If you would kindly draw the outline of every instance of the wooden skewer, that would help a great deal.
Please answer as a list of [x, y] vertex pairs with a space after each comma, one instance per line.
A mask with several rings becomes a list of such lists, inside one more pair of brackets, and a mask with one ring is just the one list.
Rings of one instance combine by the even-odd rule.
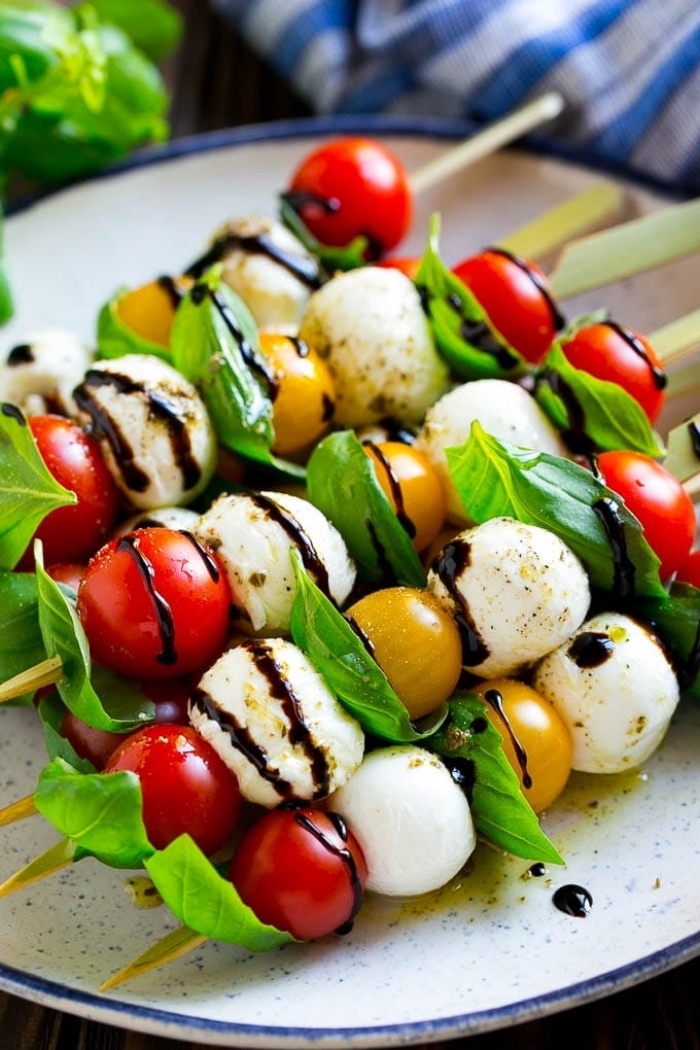
[[161, 939], [103, 983], [99, 989], [100, 993], [109, 990], [125, 982], [175, 960], [195, 949], [208, 940], [206, 936], [195, 932], [187, 927], [179, 927]]
[[17, 674], [0, 685], [0, 703], [14, 699], [36, 689], [58, 682], [62, 676], [63, 670], [62, 662], [60, 656], [54, 655], [38, 664]]
[[674, 368], [678, 366], [694, 353], [700, 349], [700, 308], [687, 314], [650, 334], [648, 339], [667, 368]]
[[564, 100], [558, 92], [549, 92], [490, 125], [436, 158], [408, 177], [412, 194], [417, 195], [460, 170], [518, 139], [543, 123], [557, 117], [564, 109]]
[[6, 826], [29, 817], [35, 815], [38, 811], [35, 805], [33, 795], [29, 795], [3, 808], [0, 812], [0, 827]]
[[22, 868], [0, 884], [0, 898], [26, 887], [66, 867], [73, 862], [77, 846], [75, 842], [69, 839], [62, 839], [47, 851], [35, 858]]

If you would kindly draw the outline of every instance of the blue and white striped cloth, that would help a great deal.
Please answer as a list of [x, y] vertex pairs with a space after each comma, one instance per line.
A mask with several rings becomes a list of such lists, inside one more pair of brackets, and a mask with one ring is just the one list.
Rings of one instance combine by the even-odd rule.
[[472, 118], [483, 123], [497, 118], [528, 99], [554, 88], [567, 99], [567, 110], [548, 134], [579, 157], [620, 166], [691, 193], [700, 193], [700, 3], [696, 0], [213, 0], [252, 45], [320, 113], [379, 113]]

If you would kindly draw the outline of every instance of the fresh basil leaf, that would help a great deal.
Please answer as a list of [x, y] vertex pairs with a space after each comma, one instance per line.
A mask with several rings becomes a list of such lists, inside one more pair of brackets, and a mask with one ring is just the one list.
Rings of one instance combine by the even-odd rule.
[[360, 577], [370, 583], [396, 583], [407, 586], [424, 587], [426, 582], [425, 571], [411, 540], [377, 480], [373, 465], [353, 431], [339, 431], [328, 436], [317, 445], [307, 462], [307, 491], [309, 499], [340, 531], [357, 566]]
[[639, 599], [632, 604], [629, 611], [652, 625], [673, 657], [682, 692], [700, 703], [700, 589], [689, 584], [673, 582], [669, 592], [664, 597]]
[[270, 452], [274, 438], [271, 396], [272, 378], [263, 354], [259, 349], [257, 327], [248, 308], [236, 293], [221, 280], [219, 267], [215, 267], [203, 275], [183, 299], [175, 315], [171, 340], [172, 364], [197, 387], [209, 411], [219, 442], [231, 451], [261, 464], [272, 466], [295, 476], [304, 476], [304, 469], [279, 459]]
[[147, 838], [142, 818], [142, 802], [140, 782], [136, 774], [129, 772], [82, 774], [57, 756], [41, 771], [34, 795], [35, 805], [45, 818], [63, 835], [78, 844], [77, 859], [91, 854], [104, 863], [117, 868], [133, 868], [141, 866], [149, 855], [154, 852]]
[[541, 829], [538, 819], [521, 790], [519, 779], [509, 763], [502, 748], [502, 735], [488, 718], [486, 704], [476, 696], [464, 692], [450, 699], [448, 719], [424, 746], [440, 755], [451, 770], [454, 766], [464, 780], [476, 829], [499, 848], [522, 858], [560, 864], [564, 863], [558, 852]]
[[419, 730], [411, 722], [407, 709], [395, 693], [385, 675], [348, 622], [305, 572], [298, 557], [293, 557], [296, 580], [296, 588], [291, 615], [291, 633], [295, 644], [304, 651], [327, 685], [343, 706], [359, 723], [366, 733], [391, 742], [404, 743], [419, 741], [430, 735], [446, 716], [445, 706], [423, 721]]
[[[39, 626], [36, 575], [0, 570], [0, 607], [2, 611], [2, 630], [0, 634], [0, 680], [5, 681], [43, 661], [47, 657]], [[18, 702], [26, 703], [31, 700], [33, 693], [27, 693]]]
[[467, 287], [443, 262], [440, 256], [438, 242], [439, 220], [435, 215], [431, 221], [428, 243], [415, 278], [438, 349], [456, 377], [466, 380], [484, 378], [516, 378], [526, 371], [526, 362], [490, 324], [487, 314]]
[[141, 337], [120, 320], [118, 313], [118, 305], [120, 298], [130, 289], [120, 288], [108, 302], [103, 305], [98, 314], [97, 327], [97, 349], [99, 357], [106, 359], [115, 359], [127, 354], [140, 353], [158, 357], [170, 364], [172, 360], [169, 349], [159, 344]]
[[74, 30], [73, 20], [68, 9], [50, 0], [3, 0], [0, 10], [0, 93], [17, 86], [16, 75], [12, 67], [11, 58], [20, 57], [28, 79], [36, 81], [58, 62], [56, 48], [52, 41], [72, 37]]
[[[98, 695], [91, 682], [91, 664], [87, 639], [73, 606], [63, 590], [45, 572], [39, 555], [36, 567], [39, 623], [47, 656], [58, 655], [62, 662], [63, 674], [57, 685], [58, 692], [66, 705], [76, 716], [94, 728], [117, 732], [123, 732], [152, 721], [154, 714], [154, 705], [144, 697], [139, 685], [117, 678], [118, 685], [105, 692], [104, 702]], [[113, 673], [100, 668], [96, 675], [114, 681]]]
[[281, 221], [309, 252], [321, 262], [327, 272], [348, 271], [366, 265], [368, 252], [370, 245], [367, 237], [360, 235], [344, 246], [325, 245], [313, 235], [290, 202], [288, 194], [281, 194], [279, 200], [279, 212]]
[[91, 5], [96, 12], [101, 22], [107, 22], [117, 26], [132, 40], [133, 44], [143, 52], [156, 64], [162, 62], [178, 43], [182, 32], [182, 18], [178, 11], [163, 0], [90, 0]]
[[41, 521], [54, 509], [76, 503], [76, 497], [56, 481], [45, 466], [23, 414], [13, 405], [4, 402], [0, 407], [0, 567], [13, 569], [24, 553]]
[[624, 450], [636, 451], [653, 458], [661, 458], [665, 451], [640, 405], [629, 393], [616, 383], [602, 380], [572, 365], [567, 359], [560, 342], [556, 342], [537, 370], [534, 393], [536, 401], [562, 434], [572, 450], [586, 454], [593, 451]]
[[3, 212], [0, 206], [0, 325], [4, 324], [13, 316], [14, 310], [14, 303], [10, 285], [5, 266], [4, 251], [3, 222]]
[[96, 773], [95, 767], [88, 760], [80, 758], [68, 740], [61, 733], [61, 724], [66, 708], [55, 689], [51, 691], [41, 699], [38, 710], [44, 732], [45, 743], [49, 759], [60, 758], [79, 773]]
[[222, 877], [189, 836], [183, 834], [162, 850], [156, 851], [145, 859], [144, 864], [156, 888], [175, 917], [192, 930], [213, 939], [239, 945], [251, 951], [264, 951], [294, 941], [292, 935], [261, 922], [250, 908], [244, 904], [232, 883]]
[[484, 431], [478, 422], [474, 422], [467, 442], [462, 446], [445, 450], [454, 483], [469, 517], [478, 524], [496, 517], [508, 517], [553, 531], [580, 558], [593, 586], [614, 594], [619, 599], [629, 599], [633, 594], [663, 597], [666, 592], [659, 579], [659, 560], [645, 541], [640, 523], [627, 509], [621, 499], [585, 468], [566, 458], [506, 445]]

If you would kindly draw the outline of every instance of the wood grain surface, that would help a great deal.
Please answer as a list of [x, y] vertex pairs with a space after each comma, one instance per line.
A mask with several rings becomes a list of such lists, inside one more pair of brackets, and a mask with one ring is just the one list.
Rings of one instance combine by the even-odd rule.
[[[700, 958], [644, 983], [600, 1000], [527, 1023], [483, 1035], [430, 1044], [440, 1050], [569, 1050], [700, 1050]], [[262, 64], [234, 31], [215, 14], [203, 0], [175, 0], [186, 21], [183, 44], [164, 70], [172, 96], [171, 125], [173, 138], [227, 127], [311, 115], [308, 106], [293, 95], [276, 74]], [[201, 1044], [145, 1035], [86, 1021], [0, 992], [0, 1050], [192, 1050]], [[309, 1023], [313, 1024], [313, 1004], [309, 1003]]]

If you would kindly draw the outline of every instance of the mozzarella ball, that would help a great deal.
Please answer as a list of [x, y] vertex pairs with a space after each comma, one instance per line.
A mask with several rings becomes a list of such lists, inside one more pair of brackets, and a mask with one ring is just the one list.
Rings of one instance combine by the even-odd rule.
[[180, 506], [169, 506], [157, 508], [134, 515], [121, 524], [116, 534], [120, 536], [139, 528], [154, 527], [164, 527], [174, 530], [191, 532], [199, 520], [200, 515], [189, 508]]
[[368, 868], [367, 889], [390, 896], [405, 896], [425, 893], [440, 888], [460, 871], [475, 848], [476, 836], [466, 796], [438, 757], [419, 747], [395, 745], [370, 752], [346, 785], [334, 793], [329, 801], [329, 808], [343, 816], [360, 845]]
[[480, 525], [461, 532], [441, 550], [433, 562], [428, 575], [428, 589], [456, 615], [462, 634], [464, 665], [479, 677], [515, 676], [565, 641], [584, 621], [590, 602], [589, 581], [579, 559], [555, 534], [545, 529], [508, 518], [494, 518]]
[[301, 322], [300, 335], [328, 364], [336, 384], [336, 421], [340, 426], [357, 427], [389, 417], [402, 423], [420, 422], [429, 406], [446, 390], [449, 378], [447, 366], [437, 352], [418, 292], [409, 278], [396, 269], [368, 266], [338, 275], [312, 295]]
[[319, 286], [320, 282], [318, 263], [297, 238], [282, 224], [256, 215], [233, 220], [216, 233], [214, 243], [224, 247], [219, 257], [223, 260], [222, 278], [246, 303], [260, 329], [296, 335], [302, 315], [313, 289]]
[[463, 445], [469, 437], [473, 421], [478, 421], [486, 432], [507, 444], [567, 457], [568, 451], [559, 433], [531, 395], [522, 387], [510, 381], [495, 379], [484, 379], [465, 383], [449, 391], [427, 411], [424, 422], [414, 446], [426, 454], [442, 478], [448, 495], [448, 520], [459, 525], [469, 524], [470, 520], [452, 481], [444, 449]]
[[342, 536], [318, 509], [302, 498], [282, 492], [234, 493], [221, 496], [200, 519], [194, 530], [195, 536], [216, 553], [226, 570], [236, 606], [255, 633], [288, 633], [296, 586], [291, 550], [298, 550], [305, 566], [318, 586], [341, 606], [353, 588], [356, 573]]
[[276, 639], [251, 639], [225, 652], [202, 677], [190, 701], [190, 720], [199, 733], [209, 741], [236, 776], [244, 799], [271, 808], [283, 801], [320, 799], [344, 783], [363, 760], [364, 736], [358, 723], [342, 708], [304, 653], [288, 640]]
[[47, 329], [29, 335], [26, 340], [10, 349], [0, 369], [0, 400], [17, 405], [27, 416], [52, 412], [72, 417], [75, 413], [75, 404], [72, 397], [72, 390], [81, 380], [93, 357], [92, 351], [70, 332], [59, 329]]
[[573, 768], [585, 772], [609, 774], [634, 768], [646, 761], [663, 739], [679, 699], [678, 681], [664, 649], [651, 629], [624, 615], [614, 612], [597, 615], [583, 624], [573, 637], [543, 659], [534, 671], [533, 687], [552, 702], [569, 729], [573, 742]]
[[133, 507], [143, 510], [189, 502], [203, 489], [213, 475], [216, 459], [216, 439], [207, 411], [194, 386], [165, 361], [151, 355], [131, 354], [112, 360], [96, 362], [74, 392], [80, 422], [98, 439], [106, 462], [119, 488]]

